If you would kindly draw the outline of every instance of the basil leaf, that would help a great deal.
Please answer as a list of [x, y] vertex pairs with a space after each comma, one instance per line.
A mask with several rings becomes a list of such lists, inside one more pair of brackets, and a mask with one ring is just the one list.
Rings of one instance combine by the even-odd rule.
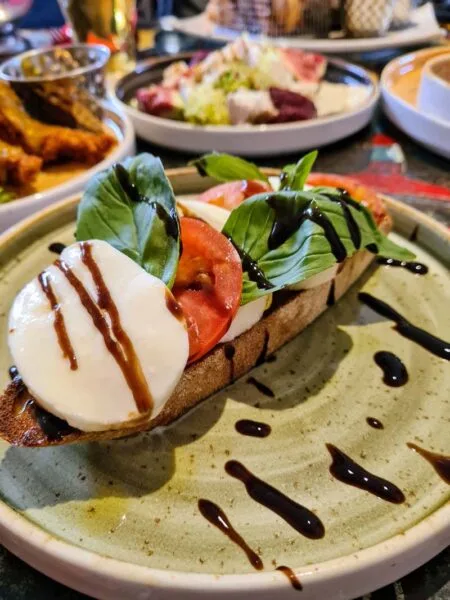
[[97, 239], [106, 241], [140, 265], [148, 272], [164, 281], [169, 287], [173, 284], [178, 263], [180, 247], [180, 230], [173, 191], [159, 159], [150, 154], [142, 154], [126, 160], [97, 175], [91, 182], [84, 193], [78, 208], [76, 237], [78, 241]]
[[286, 165], [283, 169], [280, 178], [280, 190], [296, 190], [300, 191], [303, 190], [305, 184], [308, 176], [318, 155], [318, 151], [316, 150], [304, 156], [295, 164]]
[[195, 166], [201, 176], [209, 176], [219, 181], [223, 182], [241, 180], [255, 180], [268, 181], [267, 176], [254, 164], [238, 157], [223, 153], [213, 153], [204, 155], [199, 158], [192, 161], [188, 164]]
[[[233, 211], [224, 226], [223, 233], [229, 237], [243, 257], [243, 282], [242, 305], [259, 297], [305, 280], [324, 271], [337, 263], [335, 245], [350, 257], [358, 250], [352, 239], [344, 210], [340, 204], [317, 193], [285, 191], [271, 194], [259, 194], [248, 199]], [[346, 204], [351, 216], [358, 228], [360, 235], [360, 249], [380, 242], [384, 236], [379, 232], [375, 235], [363, 211]], [[320, 223], [326, 221], [337, 236], [338, 244], [330, 244], [330, 230], [327, 235], [324, 227], [312, 221], [318, 214]], [[398, 248], [393, 242], [389, 242], [392, 248]], [[305, 218], [306, 209], [310, 215]]]
[[[379, 230], [372, 214], [368, 208], [363, 204], [348, 197], [348, 201], [357, 206], [359, 211], [363, 213], [366, 220], [374, 236], [378, 255], [399, 260], [410, 260], [416, 257], [414, 254], [406, 248], [399, 246], [393, 242]], [[317, 187], [310, 190], [312, 193], [316, 193], [330, 197], [340, 197], [342, 193], [340, 190], [330, 187]]]

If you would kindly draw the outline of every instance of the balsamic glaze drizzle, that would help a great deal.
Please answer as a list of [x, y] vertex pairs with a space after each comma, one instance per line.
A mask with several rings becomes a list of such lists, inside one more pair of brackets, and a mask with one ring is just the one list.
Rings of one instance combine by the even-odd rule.
[[28, 411], [32, 411], [34, 418], [49, 442], [57, 441], [61, 440], [64, 436], [76, 431], [67, 422], [53, 415], [44, 409], [40, 407], [30, 395], [18, 371], [17, 367], [11, 366], [8, 373], [18, 386], [17, 396], [14, 403], [14, 412], [17, 417]]
[[362, 209], [360, 204], [352, 199], [347, 191], [339, 187], [339, 195], [328, 194], [321, 194], [327, 197], [329, 200], [338, 204], [342, 210], [354, 247], [358, 250], [361, 246], [361, 233], [359, 227], [354, 218], [350, 210], [348, 204], [360, 212]]
[[321, 227], [335, 257], [337, 262], [342, 262], [347, 256], [347, 251], [332, 223], [324, 213], [320, 209], [317, 203], [312, 199], [303, 210], [297, 214], [293, 214], [284, 200], [282, 196], [274, 195], [268, 197], [267, 202], [276, 214], [268, 240], [268, 248], [271, 250], [278, 248], [300, 228], [304, 221], [309, 220]]
[[331, 282], [329, 291], [326, 303], [328, 307], [329, 306], [333, 306], [334, 305], [336, 301], [335, 296], [335, 281], [334, 278]]
[[417, 224], [412, 231], [409, 237], [409, 240], [412, 241], [416, 241], [417, 239], [418, 234], [419, 230], [419, 225]]
[[380, 430], [384, 429], [384, 426], [382, 422], [377, 419], [373, 417], [367, 417], [366, 420], [367, 424], [371, 427], [375, 429], [379, 429]]
[[240, 535], [234, 528], [221, 508], [214, 503], [206, 499], [200, 499], [198, 502], [198, 508], [203, 517], [216, 527], [243, 550], [247, 556], [251, 564], [255, 569], [259, 570], [263, 569], [263, 563], [261, 559], [248, 545]]
[[158, 217], [164, 224], [166, 234], [176, 240], [180, 239], [179, 224], [178, 217], [176, 211], [173, 207], [169, 210], [159, 202], [150, 199], [139, 192], [136, 186], [132, 181], [129, 173], [126, 168], [120, 164], [116, 164], [113, 168], [118, 181], [124, 192], [132, 202], [139, 203], [143, 202], [152, 206], [155, 210]]
[[255, 283], [259, 289], [272, 289], [274, 286], [265, 276], [263, 271], [252, 257], [236, 244], [230, 236], [227, 237], [238, 253], [242, 263], [242, 270], [247, 273], [249, 279]]
[[66, 245], [62, 243], [58, 242], [53, 242], [48, 246], [48, 250], [53, 253], [60, 255], [62, 252], [66, 247]]
[[231, 476], [241, 481], [245, 485], [247, 492], [251, 498], [277, 514], [302, 535], [311, 539], [319, 539], [323, 537], [325, 533], [324, 527], [320, 519], [310, 510], [294, 501], [272, 486], [258, 478], [249, 471], [238, 461], [232, 460], [225, 463], [225, 470]]
[[302, 591], [303, 587], [300, 581], [294, 572], [291, 568], [287, 566], [282, 565], [277, 567], [276, 566], [276, 570], [281, 572], [286, 575], [286, 576], [290, 582], [293, 588], [299, 591]]
[[328, 443], [326, 446], [331, 455], [333, 460], [330, 466], [330, 473], [337, 479], [342, 482], [368, 492], [382, 499], [391, 503], [398, 504], [405, 502], [405, 497], [402, 491], [394, 484], [369, 472], [355, 462], [335, 446]]
[[360, 292], [358, 296], [360, 300], [380, 315], [396, 323], [395, 328], [402, 336], [416, 343], [433, 354], [450, 361], [450, 343], [436, 337], [411, 323], [393, 308], [383, 301], [365, 292]]
[[11, 380], [15, 379], [19, 374], [17, 367], [14, 365], [13, 365], [8, 369], [8, 373]]
[[[130, 339], [122, 327], [118, 310], [103, 279], [102, 275], [93, 257], [89, 242], [81, 242], [81, 257], [83, 262], [89, 270], [91, 274], [97, 289], [97, 304], [91, 297], [81, 281], [70, 267], [59, 258], [54, 264], [65, 276], [78, 295], [82, 304], [90, 316], [94, 325], [103, 337], [106, 346], [120, 368], [134, 398], [137, 407], [140, 413], [148, 413], [153, 405], [153, 400], [138, 357]], [[104, 312], [108, 313], [110, 322], [105, 317]]]
[[237, 432], [247, 436], [262, 438], [268, 437], [271, 432], [271, 428], [268, 424], [248, 419], [243, 419], [235, 422], [235, 428]]
[[260, 392], [265, 395], [269, 397], [275, 397], [275, 395], [273, 391], [267, 386], [252, 376], [247, 379], [247, 383], [248, 383], [255, 386], [258, 390]]
[[428, 273], [429, 269], [425, 264], [419, 262], [411, 261], [401, 261], [396, 259], [380, 256], [376, 259], [378, 264], [383, 265], [394, 267], [400, 267], [405, 269], [415, 274], [420, 275], [424, 275]]
[[48, 301], [53, 312], [53, 325], [63, 357], [68, 359], [71, 370], [78, 370], [78, 364], [76, 356], [67, 331], [63, 313], [62, 314], [61, 306], [57, 299], [52, 286], [51, 283], [48, 272], [44, 271], [38, 275], [38, 279], [40, 286]]
[[35, 418], [43, 432], [49, 441], [59, 441], [65, 436], [75, 431], [66, 421], [59, 418], [43, 409], [32, 400], [29, 407], [33, 409]]
[[450, 485], [450, 456], [436, 453], [422, 448], [413, 443], [407, 443], [408, 448], [412, 449], [419, 454], [429, 462], [433, 467], [436, 472], [442, 479], [446, 483]]
[[405, 385], [408, 381], [409, 378], [407, 370], [400, 358], [391, 352], [385, 351], [379, 351], [374, 354], [375, 363], [383, 370], [383, 382], [390, 387], [399, 387]]
[[166, 305], [168, 309], [171, 313], [178, 321], [185, 322], [184, 314], [180, 304], [178, 303], [173, 295], [167, 287], [165, 293], [165, 299]]
[[225, 343], [224, 346], [224, 352], [225, 358], [229, 361], [230, 365], [230, 381], [233, 381], [235, 376], [234, 369], [234, 358], [236, 350], [233, 344], [231, 343]]
[[270, 335], [267, 329], [264, 333], [264, 338], [262, 347], [259, 355], [256, 361], [255, 366], [259, 366], [265, 362], [268, 348], [269, 339]]

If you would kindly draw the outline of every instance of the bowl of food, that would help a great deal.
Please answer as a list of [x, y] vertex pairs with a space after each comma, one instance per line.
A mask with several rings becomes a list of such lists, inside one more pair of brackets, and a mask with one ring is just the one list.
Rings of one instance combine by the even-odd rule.
[[4, 229], [29, 213], [82, 188], [94, 172], [131, 153], [134, 147], [134, 133], [130, 121], [114, 107], [103, 99], [103, 69], [110, 52], [99, 46], [76, 45], [48, 50], [27, 52], [4, 63], [0, 70], [0, 229]]
[[120, 80], [115, 87], [115, 95], [124, 111], [130, 116], [140, 137], [161, 145], [189, 152], [204, 152], [213, 148], [220, 151], [254, 155], [285, 153], [333, 142], [353, 133], [368, 123], [378, 101], [378, 88], [368, 73], [360, 67], [335, 59], [327, 59], [323, 56], [298, 50], [279, 48], [267, 43], [257, 43], [243, 37], [221, 49], [210, 53], [195, 53], [148, 61]]
[[418, 97], [418, 110], [450, 123], [450, 52], [441, 56], [437, 56], [429, 60], [425, 65], [422, 74]]
[[[439, 110], [423, 110], [423, 100], [430, 107], [435, 98], [424, 98], [422, 89], [423, 81], [428, 62], [436, 60], [443, 60], [444, 67], [450, 55], [448, 48], [444, 46], [424, 49], [401, 56], [391, 61], [384, 69], [381, 76], [381, 91], [384, 111], [394, 124], [419, 143], [446, 158], [450, 158], [450, 123], [448, 118], [444, 119], [438, 115], [448, 114], [448, 106], [441, 101]], [[430, 77], [431, 87], [434, 83], [445, 96], [447, 84], [436, 77], [433, 73]], [[424, 87], [428, 88], [428, 76]]]
[[280, 170], [264, 169], [235, 156], [212, 154], [203, 156], [190, 167], [165, 173], [159, 160], [148, 153], [125, 160], [93, 178], [83, 194], [46, 208], [0, 236], [0, 384], [0, 536], [4, 545], [49, 576], [100, 599], [177, 598], [294, 598], [300, 589], [306, 600], [354, 598], [394, 581], [430, 558], [448, 544], [449, 524], [448, 365], [449, 355], [448, 272], [450, 241], [448, 230], [424, 215], [342, 176], [311, 173], [315, 152]]

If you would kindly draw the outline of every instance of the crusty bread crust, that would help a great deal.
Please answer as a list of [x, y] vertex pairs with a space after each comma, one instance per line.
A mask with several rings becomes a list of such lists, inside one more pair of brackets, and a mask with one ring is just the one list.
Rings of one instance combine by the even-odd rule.
[[[13, 445], [26, 446], [45, 446], [87, 441], [97, 441], [121, 438], [139, 432], [170, 424], [199, 403], [246, 373], [297, 335], [326, 310], [331, 281], [317, 287], [299, 292], [285, 292], [277, 293], [275, 301], [263, 319], [250, 329], [231, 342], [217, 346], [199, 361], [187, 367], [174, 392], [161, 413], [151, 421], [132, 428], [87, 433], [67, 427], [55, 438], [48, 438], [31, 408], [22, 409], [30, 395], [18, 376], [10, 383], [0, 400], [0, 436]], [[358, 279], [374, 259], [374, 255], [363, 249], [344, 262], [334, 281], [334, 296], [337, 301]], [[379, 227], [385, 234], [391, 230], [391, 220], [386, 216]]]

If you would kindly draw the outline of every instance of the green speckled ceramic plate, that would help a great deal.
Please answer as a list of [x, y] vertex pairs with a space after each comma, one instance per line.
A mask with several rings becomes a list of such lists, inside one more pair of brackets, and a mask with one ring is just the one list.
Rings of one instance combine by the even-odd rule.
[[[10, 550], [51, 577], [97, 598], [118, 599], [259, 598], [348, 599], [385, 585], [430, 559], [448, 544], [450, 532], [449, 487], [426, 460], [406, 446], [409, 441], [437, 453], [450, 454], [449, 415], [450, 369], [448, 363], [399, 335], [392, 324], [358, 302], [357, 292], [363, 289], [392, 304], [411, 321], [447, 340], [450, 336], [449, 234], [441, 225], [395, 201], [387, 201], [397, 227], [394, 237], [413, 249], [430, 270], [426, 276], [416, 276], [403, 269], [385, 267], [371, 268], [343, 299], [276, 355], [276, 361], [263, 364], [251, 374], [272, 389], [275, 397], [266, 396], [242, 379], [205, 402], [169, 428], [109, 443], [93, 443], [56, 448], [18, 449], [0, 441], [0, 541]], [[11, 360], [7, 348], [7, 313], [16, 292], [55, 257], [46, 249], [51, 242], [71, 243], [73, 239], [76, 198], [54, 206], [21, 223], [0, 238], [0, 384], [6, 384]], [[224, 464], [233, 458], [292, 498], [314, 511], [325, 525], [325, 537], [314, 541], [299, 534], [277, 515], [251, 499], [240, 482], [225, 473]], [[367, 469], [395, 483], [406, 495], [406, 503], [395, 505], [332, 478], [327, 443], [333, 443]], [[198, 498], [208, 498], [222, 507], [234, 526], [264, 562], [264, 571], [254, 571], [242, 551], [198, 513]], [[372, 356], [379, 350], [389, 350], [401, 356], [409, 372], [409, 382], [399, 389], [386, 386]], [[205, 188], [205, 182], [188, 169], [171, 174], [176, 193], [190, 194]], [[242, 436], [234, 430], [237, 419], [256, 419], [271, 425], [272, 435], [263, 439]], [[283, 573], [274, 569], [286, 564], [297, 573], [304, 591], [296, 591]], [[370, 428], [365, 418], [379, 418], [385, 429]], [[416, 242], [406, 241], [414, 230]]]

